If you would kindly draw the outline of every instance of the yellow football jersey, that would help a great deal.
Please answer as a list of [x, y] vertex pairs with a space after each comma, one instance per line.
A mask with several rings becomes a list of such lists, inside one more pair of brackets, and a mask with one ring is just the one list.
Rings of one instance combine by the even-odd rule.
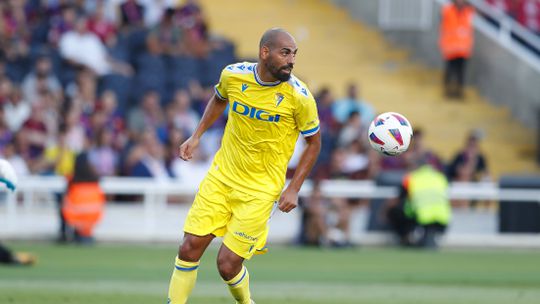
[[274, 200], [278, 199], [284, 185], [287, 165], [292, 155], [299, 133], [306, 137], [316, 134], [319, 130], [319, 120], [315, 101], [305, 84], [292, 75], [289, 81], [268, 83], [261, 80], [256, 71], [256, 63], [243, 62], [227, 66], [222, 72], [219, 83], [215, 87], [216, 96], [229, 102], [228, 120], [224, 133], [221, 146], [214, 158], [209, 174], [240, 191], [265, 199]]

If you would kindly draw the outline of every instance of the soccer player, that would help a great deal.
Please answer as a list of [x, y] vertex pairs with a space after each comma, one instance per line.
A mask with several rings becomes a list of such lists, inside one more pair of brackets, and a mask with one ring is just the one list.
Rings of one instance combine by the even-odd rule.
[[[210, 243], [216, 236], [224, 238], [218, 253], [217, 264], [219, 272], [237, 303], [242, 304], [254, 303], [249, 291], [249, 274], [242, 262], [256, 253], [264, 253], [268, 229], [268, 223], [275, 201], [281, 211], [288, 213], [297, 206], [298, 192], [315, 162], [320, 150], [319, 121], [315, 101], [305, 84], [292, 75], [297, 49], [295, 39], [283, 29], [274, 28], [264, 32], [259, 45], [259, 59], [257, 63], [246, 62], [229, 65], [222, 72], [219, 82], [198, 126], [192, 136], [180, 146], [180, 157], [187, 161], [191, 158], [203, 134], [229, 105], [229, 114], [221, 145], [205, 178], [200, 185], [199, 190], [187, 217], [184, 228], [185, 235], [177, 256], [169, 288], [169, 304], [184, 304], [194, 287], [200, 258]], [[283, 190], [287, 166], [299, 134], [303, 135], [307, 143], [298, 166], [288, 186]]]

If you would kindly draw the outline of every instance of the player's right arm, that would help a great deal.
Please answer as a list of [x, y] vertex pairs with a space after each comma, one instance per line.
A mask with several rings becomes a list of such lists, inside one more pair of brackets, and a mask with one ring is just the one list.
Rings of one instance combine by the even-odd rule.
[[215, 94], [210, 100], [205, 110], [202, 118], [193, 134], [180, 146], [180, 152], [179, 154], [180, 158], [186, 161], [192, 158], [194, 150], [198, 147], [200, 139], [202, 136], [223, 113], [228, 103], [226, 99], [222, 99]]
[[199, 144], [199, 141], [202, 136], [223, 113], [228, 103], [228, 83], [230, 80], [231, 70], [231, 66], [227, 66], [222, 72], [220, 76], [219, 82], [215, 87], [215, 93], [207, 105], [202, 118], [192, 136], [185, 141], [180, 147], [180, 152], [179, 154], [180, 158], [186, 161], [192, 158], [193, 153]]

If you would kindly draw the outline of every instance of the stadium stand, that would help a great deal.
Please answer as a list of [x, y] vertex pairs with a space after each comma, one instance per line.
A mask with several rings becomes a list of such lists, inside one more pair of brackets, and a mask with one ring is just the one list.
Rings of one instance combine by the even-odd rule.
[[[27, 1], [0, 2], [0, 115], [0, 154], [16, 166], [20, 175], [71, 175], [69, 164], [74, 162], [74, 154], [87, 150], [91, 161], [101, 177], [120, 176], [152, 177], [163, 180], [175, 178], [191, 186], [202, 176], [219, 143], [221, 130], [226, 120], [225, 116], [204, 136], [200, 157], [192, 166], [177, 160], [177, 145], [191, 132], [193, 125], [200, 117], [221, 69], [227, 64], [239, 60], [255, 60], [258, 39], [265, 29], [276, 26], [287, 28], [297, 39], [300, 49], [294, 73], [307, 82], [318, 102], [325, 143], [315, 178], [373, 180], [382, 169], [406, 170], [408, 158], [383, 159], [366, 146], [364, 131], [369, 119], [365, 109], [377, 112], [394, 111], [402, 113], [417, 127], [423, 128], [424, 145], [447, 164], [459, 150], [472, 128], [482, 129], [485, 135], [482, 143], [492, 179], [506, 173], [539, 172], [530, 151], [534, 150], [533, 131], [517, 122], [507, 109], [491, 105], [473, 88], [467, 87], [465, 102], [450, 102], [441, 95], [440, 71], [411, 60], [411, 54], [387, 41], [380, 32], [354, 19], [343, 9], [323, 0], [236, 1], [234, 7], [222, 1], [187, 1], [180, 7], [153, 7], [154, 2], [118, 1], [88, 1], [59, 6], [55, 2]], [[91, 63], [95, 58], [72, 57], [61, 51], [63, 39], [69, 34], [86, 42], [99, 57], [98, 65]], [[364, 103], [365, 107], [341, 112], [343, 103], [353, 99]], [[87, 16], [88, 28], [84, 27], [79, 16]], [[122, 3], [118, 8], [107, 6]], [[153, 200], [152, 193], [144, 199]], [[116, 8], [120, 15], [111, 14]]]

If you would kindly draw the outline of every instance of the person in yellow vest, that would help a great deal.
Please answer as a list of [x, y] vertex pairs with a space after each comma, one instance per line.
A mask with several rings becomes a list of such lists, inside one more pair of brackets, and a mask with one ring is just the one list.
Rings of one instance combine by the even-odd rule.
[[416, 168], [406, 175], [403, 179], [399, 197], [390, 201], [385, 212], [391, 226], [400, 238], [401, 244], [406, 246], [437, 247], [437, 237], [444, 232], [451, 219], [451, 207], [448, 195], [448, 182], [445, 175], [424, 161], [420, 161]]
[[98, 177], [88, 160], [86, 153], [81, 153], [76, 158], [73, 178], [69, 182], [62, 209], [67, 225], [74, 229], [74, 241], [87, 244], [93, 242], [93, 229], [102, 217], [105, 201], [105, 196], [99, 185]]
[[442, 55], [445, 61], [444, 82], [444, 87], [445, 95], [450, 98], [463, 98], [463, 91], [466, 61], [471, 57], [474, 40], [474, 34], [473, 23], [474, 9], [468, 4], [466, 0], [453, 0], [452, 3], [445, 5], [442, 9], [441, 15], [440, 36], [439, 44]]

